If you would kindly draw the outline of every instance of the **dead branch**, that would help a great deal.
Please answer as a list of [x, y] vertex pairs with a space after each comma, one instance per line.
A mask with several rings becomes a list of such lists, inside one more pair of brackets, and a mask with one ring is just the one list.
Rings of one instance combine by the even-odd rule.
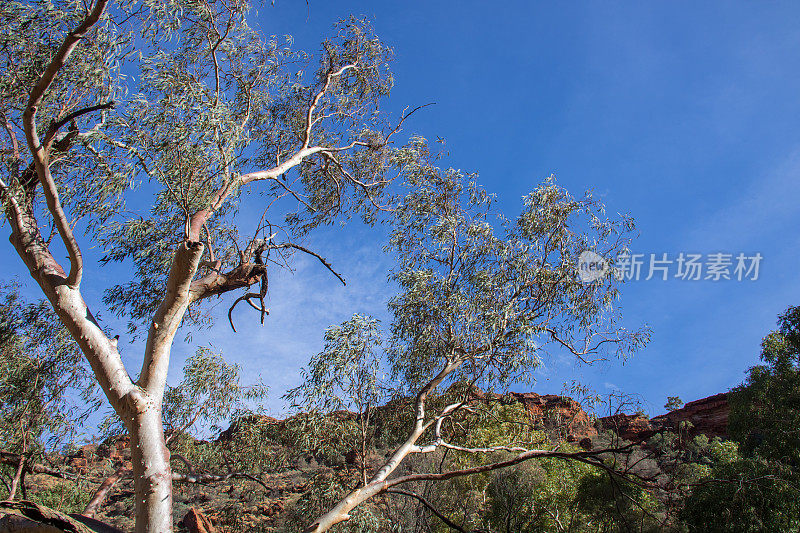
[[[25, 472], [31, 474], [39, 474], [46, 475], [62, 479], [75, 481], [76, 480], [83, 479], [88, 481], [100, 483], [102, 480], [100, 479], [84, 477], [70, 472], [66, 472], [54, 469], [38, 463], [31, 463], [25, 460]], [[15, 467], [19, 465], [20, 455], [15, 453], [0, 451], [0, 464], [10, 465]]]
[[254, 482], [260, 485], [267, 491], [272, 491], [266, 484], [256, 477], [246, 473], [240, 472], [235, 472], [224, 474], [198, 473], [193, 474], [189, 473], [185, 473], [172, 472], [172, 480], [176, 482], [194, 483], [201, 484], [208, 484], [237, 479], [246, 479]]
[[43, 146], [48, 150], [57, 133], [60, 128], [81, 116], [100, 110], [105, 110], [114, 108], [116, 104], [114, 101], [109, 101], [104, 103], [91, 106], [73, 111], [51, 124], [43, 142]]
[[386, 490], [386, 493], [402, 495], [416, 499], [432, 513], [450, 528], [461, 533], [470, 533], [470, 532], [452, 521], [435, 508], [427, 499], [413, 492], [408, 492], [398, 489]]
[[[262, 325], [264, 324], [265, 316], [269, 314], [269, 309], [266, 308], [265, 303], [265, 299], [268, 288], [268, 278], [266, 272], [266, 268], [263, 268], [263, 273], [261, 277], [261, 290], [257, 293], [253, 292], [249, 292], [236, 299], [229, 309], [228, 314], [229, 322], [234, 332], [236, 331], [232, 318], [232, 313], [237, 304], [244, 301], [256, 310], [260, 312], [260, 321]], [[260, 306], [256, 306], [252, 301], [253, 298], [258, 298]]]
[[304, 247], [293, 243], [284, 243], [277, 245], [268, 245], [267, 248], [272, 249], [290, 248], [298, 250], [317, 258], [327, 269], [339, 279], [343, 285], [347, 285], [345, 279], [333, 269], [332, 265], [323, 257], [315, 252]]
[[93, 518], [98, 510], [102, 505], [114, 487], [125, 475], [130, 473], [130, 470], [123, 465], [118, 468], [115, 472], [103, 481], [95, 492], [92, 498], [83, 511], [82, 514], [87, 517]]

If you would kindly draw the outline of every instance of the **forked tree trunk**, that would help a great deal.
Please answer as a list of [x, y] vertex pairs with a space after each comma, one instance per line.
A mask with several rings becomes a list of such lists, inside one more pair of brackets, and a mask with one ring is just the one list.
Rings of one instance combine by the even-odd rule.
[[167, 533], [172, 531], [172, 475], [170, 465], [170, 453], [165, 443], [159, 401], [146, 404], [136, 413], [129, 425], [131, 456], [133, 467], [135, 495], [136, 533]]
[[25, 463], [25, 459], [24, 455], [20, 455], [20, 457], [17, 469], [11, 483], [11, 486], [9, 492], [8, 500], [14, 500], [21, 480], [23, 476], [24, 469]]

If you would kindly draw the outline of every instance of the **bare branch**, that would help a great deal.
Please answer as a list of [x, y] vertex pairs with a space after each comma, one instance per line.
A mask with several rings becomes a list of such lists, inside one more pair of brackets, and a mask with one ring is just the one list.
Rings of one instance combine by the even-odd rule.
[[[239, 302], [244, 301], [261, 313], [261, 324], [263, 325], [266, 314], [269, 315], [269, 309], [266, 309], [264, 299], [266, 293], [259, 293], [249, 292], [244, 295], [236, 299], [229, 309], [228, 314], [229, 322], [233, 331], [236, 332], [236, 330], [232, 318], [232, 313]], [[260, 307], [252, 303], [252, 298], [259, 298], [260, 302]]]
[[332, 265], [322, 256], [302, 246], [292, 243], [283, 243], [278, 245], [268, 245], [267, 247], [271, 249], [291, 248], [296, 249], [317, 258], [324, 266], [340, 280], [343, 285], [346, 285], [345, 279], [333, 269]]
[[[25, 471], [34, 474], [42, 474], [61, 479], [72, 480], [85, 479], [90, 481], [101, 482], [92, 478], [86, 478], [70, 472], [66, 472], [54, 469], [39, 463], [32, 463], [25, 461]], [[0, 464], [10, 465], [16, 467], [19, 463], [21, 457], [20, 454], [2, 451], [0, 451]]]
[[408, 113], [404, 113], [396, 126], [387, 136], [385, 142], [388, 143], [391, 137], [395, 134], [400, 131], [402, 125], [405, 121], [407, 119], [416, 112], [429, 106], [437, 104], [435, 102], [432, 102], [416, 107]]
[[408, 497], [412, 497], [421, 503], [438, 518], [450, 528], [461, 533], [469, 533], [469, 531], [455, 523], [440, 512], [425, 498], [415, 493], [397, 489], [391, 489], [386, 491], [386, 493], [403, 495]]
[[267, 491], [273, 490], [262, 481], [256, 477], [246, 473], [240, 472], [235, 472], [224, 474], [198, 473], [185, 473], [172, 472], [172, 480], [178, 482], [202, 484], [208, 484], [237, 479], [246, 479], [254, 482], [260, 485]]
[[576, 348], [571, 342], [562, 338], [554, 328], [545, 328], [545, 330], [551, 337], [555, 341], [575, 356], [582, 362], [586, 364], [591, 364], [605, 359], [602, 358], [588, 360], [586, 356], [596, 353], [603, 344], [610, 342], [618, 342], [614, 340], [604, 337], [595, 346], [591, 346], [592, 339], [601, 335], [597, 334], [593, 334], [587, 337], [584, 341], [584, 347], [581, 349]]
[[112, 101], [91, 106], [74, 111], [68, 114], [62, 118], [52, 123], [44, 139], [43, 144], [45, 152], [49, 152], [52, 143], [57, 133], [60, 128], [81, 116], [87, 114], [100, 110], [104, 110], [114, 108], [116, 102]]
[[126, 473], [130, 473], [129, 469], [122, 465], [115, 472], [104, 480], [95, 492], [92, 498], [83, 511], [82, 514], [88, 517], [93, 518], [108, 496], [116, 484], [123, 478]]

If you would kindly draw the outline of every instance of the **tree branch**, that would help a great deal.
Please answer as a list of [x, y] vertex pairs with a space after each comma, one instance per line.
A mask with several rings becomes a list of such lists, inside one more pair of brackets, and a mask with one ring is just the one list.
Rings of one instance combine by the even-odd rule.
[[345, 279], [333, 269], [332, 265], [322, 256], [302, 246], [292, 243], [283, 243], [279, 245], [270, 245], [266, 247], [271, 249], [292, 248], [301, 251], [318, 259], [330, 272], [336, 276], [343, 285], [347, 285]]
[[37, 132], [36, 114], [47, 91], [58, 73], [63, 67], [76, 46], [93, 25], [97, 23], [106, 7], [108, 0], [97, 0], [96, 4], [81, 24], [69, 33], [31, 92], [23, 116], [23, 123], [28, 145], [33, 157], [37, 173], [42, 186], [48, 208], [54, 218], [59, 234], [67, 249], [70, 257], [70, 271], [67, 277], [67, 284], [74, 289], [80, 285], [83, 268], [83, 260], [81, 252], [60, 201], [58, 191], [50, 172], [49, 155], [46, 148], [41, 145]]
[[263, 487], [269, 493], [272, 489], [256, 477], [246, 473], [239, 472], [235, 472], [224, 474], [198, 473], [181, 473], [172, 471], [172, 480], [176, 482], [180, 482], [202, 484], [208, 484], [237, 479], [246, 479], [254, 482]]
[[[577, 452], [561, 452], [556, 449], [551, 451], [545, 450], [532, 450], [521, 453], [515, 457], [510, 459], [463, 469], [439, 473], [422, 473], [403, 476], [384, 482], [384, 490], [397, 485], [417, 481], [439, 481], [501, 469], [511, 466], [536, 458], [557, 458], [565, 460], [575, 460], [598, 467], [617, 476], [622, 476], [623, 474], [604, 464], [600, 458], [601, 454], [616, 453], [624, 453], [630, 450], [632, 444], [621, 448], [610, 448], [598, 450]], [[645, 486], [652, 488], [651, 483]]]
[[93, 518], [98, 510], [102, 505], [114, 487], [125, 474], [131, 472], [123, 465], [118, 468], [114, 473], [103, 481], [95, 492], [92, 498], [83, 511], [82, 514], [88, 517]]
[[110, 101], [105, 103], [99, 104], [76, 110], [68, 114], [51, 124], [43, 142], [44, 149], [46, 153], [49, 153], [51, 145], [59, 129], [68, 123], [83, 115], [91, 113], [95, 111], [114, 108], [116, 102]]
[[452, 521], [440, 512], [425, 498], [413, 492], [408, 492], [398, 489], [391, 489], [386, 491], [386, 493], [403, 495], [409, 497], [411, 497], [417, 500], [421, 503], [438, 518], [449, 527], [454, 530], [463, 533], [471, 533]]
[[318, 121], [313, 119], [313, 115], [322, 97], [329, 88], [333, 78], [340, 76], [348, 70], [358, 68], [353, 63], [342, 67], [334, 72], [330, 72], [326, 75], [326, 79], [322, 87], [317, 93], [308, 109], [306, 119], [306, 126], [304, 134], [303, 144], [302, 148], [305, 149], [309, 146], [311, 138], [311, 132], [313, 125]]
[[[32, 463], [25, 461], [25, 471], [32, 474], [41, 474], [62, 479], [70, 480], [85, 479], [92, 481], [92, 479], [83, 477], [75, 474], [54, 469], [38, 463]], [[0, 451], [0, 464], [15, 466], [19, 465], [20, 455], [15, 453]], [[100, 482], [99, 479], [94, 481]]]
[[189, 241], [180, 244], [175, 254], [166, 287], [166, 294], [153, 317], [146, 344], [144, 361], [138, 382], [138, 385], [159, 402], [163, 396], [171, 346], [175, 334], [191, 301], [190, 288], [204, 250], [204, 245], [200, 242]]

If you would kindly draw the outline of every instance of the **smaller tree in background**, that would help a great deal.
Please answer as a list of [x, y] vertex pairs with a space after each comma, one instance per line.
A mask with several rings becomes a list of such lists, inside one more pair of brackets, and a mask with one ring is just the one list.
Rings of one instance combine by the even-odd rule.
[[17, 285], [3, 284], [0, 289], [0, 459], [3, 464], [11, 467], [12, 473], [5, 469], [1, 470], [9, 499], [15, 499], [19, 488], [25, 491], [24, 477], [46, 452], [61, 448], [73, 441], [80, 423], [98, 406], [95, 382], [78, 347], [60, 323], [47, 302], [28, 303], [20, 294]]
[[488, 500], [485, 520], [489, 530], [508, 533], [579, 532], [601, 531], [606, 532], [662, 531], [660, 520], [656, 516], [658, 501], [644, 489], [621, 478], [610, 476], [590, 465], [574, 461], [566, 463], [560, 459], [544, 459], [535, 463], [526, 463], [495, 473], [487, 489]]
[[759, 457], [744, 457], [736, 454], [732, 457], [724, 458], [715, 462], [708, 475], [697, 482], [680, 515], [691, 532], [780, 533], [797, 530], [800, 525], [800, 494], [798, 490], [796, 470], [778, 461], [769, 461]]
[[681, 408], [684, 404], [683, 400], [679, 397], [675, 396], [669, 396], [666, 403], [665, 403], [664, 407], [668, 412], [676, 410]]
[[731, 407], [729, 426], [731, 436], [740, 443], [743, 455], [757, 455], [766, 459], [780, 460], [795, 465], [800, 465], [800, 432], [796, 431], [800, 424], [800, 307], [790, 307], [778, 319], [778, 329], [768, 334], [762, 341], [761, 360], [765, 363], [751, 368], [744, 383], [731, 391], [729, 400]]
[[214, 433], [218, 433], [222, 428], [219, 424], [238, 419], [253, 414], [254, 410], [259, 410], [268, 392], [267, 387], [260, 382], [248, 385], [241, 383], [241, 369], [239, 365], [227, 362], [221, 354], [208, 347], [201, 347], [185, 361], [182, 381], [175, 387], [168, 386], [165, 393], [163, 417], [167, 443], [199, 426]]
[[[379, 355], [375, 350], [382, 344], [378, 321], [373, 318], [354, 314], [352, 318], [340, 325], [329, 327], [325, 333], [324, 350], [312, 358], [307, 369], [302, 369], [302, 383], [284, 396], [291, 402], [293, 408], [300, 410], [304, 421], [311, 423], [331, 413], [342, 411], [345, 418], [352, 412], [355, 417], [355, 442], [339, 442], [352, 450], [358, 450], [359, 465], [363, 482], [367, 482], [366, 464], [368, 451], [371, 445], [373, 429], [371, 422], [374, 411], [386, 397], [380, 381], [381, 365]], [[350, 432], [338, 433], [340, 439], [346, 440]], [[307, 431], [306, 436], [318, 435], [317, 431]]]
[[[618, 281], [611, 274], [593, 283], [582, 283], [578, 277], [578, 257], [584, 250], [592, 250], [605, 257], [614, 257], [626, 247], [632, 224], [626, 217], [616, 222], [605, 217], [603, 206], [589, 195], [576, 199], [549, 179], [524, 198], [524, 207], [516, 220], [510, 221], [493, 209], [494, 197], [475, 185], [473, 177], [454, 169], [440, 170], [437, 156], [430, 153], [423, 138], [412, 141], [397, 159], [409, 191], [394, 213], [389, 249], [397, 252], [398, 266], [392, 277], [401, 290], [389, 303], [393, 316], [388, 354], [397, 391], [410, 400], [412, 412], [405, 437], [365, 484], [349, 492], [305, 530], [320, 533], [350, 518], [350, 513], [361, 504], [401, 484], [416, 481], [440, 481], [493, 470], [541, 457], [574, 457], [586, 460], [597, 453], [588, 451], [571, 453], [525, 441], [495, 445], [459, 433], [463, 421], [482, 409], [475, 401], [474, 385], [493, 392], [529, 379], [547, 345], [564, 350], [587, 364], [610, 355], [625, 356], [647, 342], [647, 331], [627, 331], [619, 325], [620, 315], [614, 304], [619, 295]], [[446, 450], [487, 459], [477, 466], [459, 468], [457, 464], [442, 465], [440, 471], [391, 476], [412, 456]], [[342, 371], [334, 365], [327, 364], [324, 372], [307, 373], [307, 390], [325, 390], [319, 377]], [[514, 453], [511, 459], [502, 458], [503, 453]]]
[[778, 319], [778, 329], [768, 334], [762, 341], [761, 359], [764, 363], [748, 370], [746, 381], [729, 393], [730, 412], [729, 421], [729, 436], [739, 443], [739, 453], [728, 454], [713, 464], [707, 477], [701, 481], [687, 500], [683, 516], [692, 531], [782, 532], [799, 530], [800, 525], [800, 434], [797, 430], [800, 425], [800, 307], [790, 307]]
[[[167, 385], [163, 402], [163, 422], [167, 443], [176, 442], [182, 437], [195, 436], [206, 432], [217, 433], [222, 430], [220, 424], [252, 415], [261, 410], [263, 401], [267, 398], [268, 388], [259, 381], [253, 384], [244, 384], [241, 380], [241, 367], [237, 364], [227, 362], [221, 353], [217, 352], [211, 347], [199, 347], [184, 363], [182, 381], [174, 386]], [[102, 429], [105, 434], [112, 437], [123, 435], [127, 431], [119, 418], [111, 411], [103, 423]]]

